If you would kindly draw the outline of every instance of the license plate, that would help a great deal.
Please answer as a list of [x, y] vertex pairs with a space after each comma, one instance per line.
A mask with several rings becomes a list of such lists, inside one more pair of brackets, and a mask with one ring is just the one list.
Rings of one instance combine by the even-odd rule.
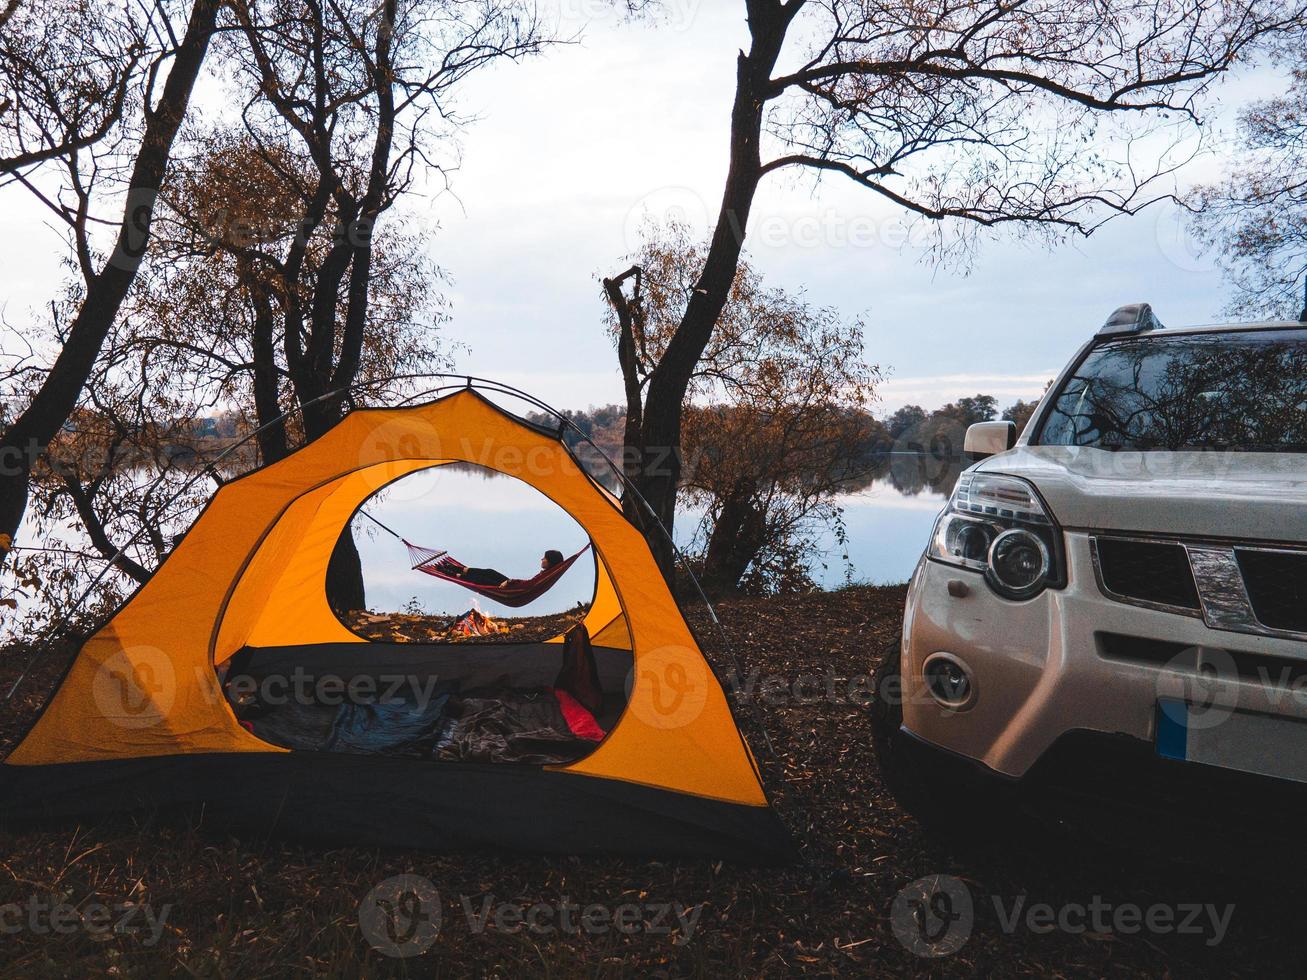
[[1156, 751], [1161, 757], [1307, 783], [1307, 722], [1282, 716], [1230, 711], [1215, 712], [1208, 706], [1196, 709], [1185, 701], [1162, 699], [1157, 706]]

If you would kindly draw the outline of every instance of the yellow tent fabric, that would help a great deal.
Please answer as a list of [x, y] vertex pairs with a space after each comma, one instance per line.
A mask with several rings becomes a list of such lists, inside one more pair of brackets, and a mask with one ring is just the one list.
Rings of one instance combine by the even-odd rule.
[[281, 753], [239, 726], [216, 681], [214, 668], [244, 646], [355, 642], [366, 658], [366, 642], [341, 625], [325, 601], [325, 571], [334, 543], [357, 508], [376, 490], [411, 472], [461, 459], [526, 481], [570, 514], [589, 533], [596, 557], [596, 594], [586, 621], [598, 644], [632, 649], [634, 674], [629, 703], [617, 724], [593, 753], [561, 770], [755, 807], [768, 805], [754, 764], [723, 695], [638, 530], [625, 519], [615, 498], [586, 475], [561, 441], [503, 411], [469, 388], [423, 406], [354, 411], [327, 434], [287, 458], [223, 486], [156, 574], [84, 647], [36, 725], [5, 762], [24, 766], [202, 753]]

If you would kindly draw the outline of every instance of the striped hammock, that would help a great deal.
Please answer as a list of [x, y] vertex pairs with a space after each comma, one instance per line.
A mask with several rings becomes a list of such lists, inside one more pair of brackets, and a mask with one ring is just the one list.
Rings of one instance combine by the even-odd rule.
[[588, 542], [581, 550], [557, 564], [543, 570], [530, 579], [522, 580], [511, 579], [499, 586], [484, 585], [466, 581], [441, 569], [441, 565], [450, 560], [447, 551], [430, 549], [415, 545], [401, 538], [409, 553], [413, 569], [436, 578], [455, 584], [507, 606], [516, 608], [527, 605], [545, 594], [566, 572], [579, 557], [591, 548]]

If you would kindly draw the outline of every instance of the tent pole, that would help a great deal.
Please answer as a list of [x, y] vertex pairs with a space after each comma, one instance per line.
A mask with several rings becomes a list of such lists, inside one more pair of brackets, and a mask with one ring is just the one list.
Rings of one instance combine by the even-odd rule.
[[406, 541], [402, 536], [366, 511], [360, 508], [358, 513], [367, 518], [383, 530], [402, 542]]

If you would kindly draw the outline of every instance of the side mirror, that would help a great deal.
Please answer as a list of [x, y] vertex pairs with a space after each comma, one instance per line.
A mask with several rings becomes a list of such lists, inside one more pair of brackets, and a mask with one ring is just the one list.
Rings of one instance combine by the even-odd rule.
[[968, 427], [964, 440], [964, 453], [982, 457], [990, 456], [1009, 450], [1015, 445], [1017, 436], [1015, 422], [1003, 420], [975, 423]]

